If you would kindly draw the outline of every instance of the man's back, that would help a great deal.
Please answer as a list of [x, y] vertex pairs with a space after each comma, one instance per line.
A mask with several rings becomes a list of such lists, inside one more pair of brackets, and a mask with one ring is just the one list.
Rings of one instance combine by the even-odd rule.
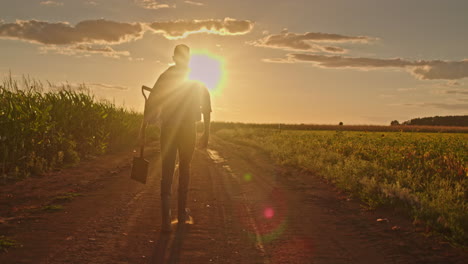
[[162, 125], [174, 125], [179, 127], [184, 124], [192, 124], [201, 120], [201, 113], [211, 112], [210, 96], [208, 91], [205, 86], [200, 83], [193, 81], [184, 81], [183, 83], [165, 92], [162, 99], [161, 114]]
[[167, 100], [170, 94], [177, 90], [178, 87], [185, 81], [188, 71], [188, 67], [174, 66], [170, 66], [166, 71], [162, 73], [153, 87], [153, 90], [150, 95], [146, 103], [144, 112], [145, 120], [151, 122], [156, 122], [161, 121], [161, 110], [162, 106]]

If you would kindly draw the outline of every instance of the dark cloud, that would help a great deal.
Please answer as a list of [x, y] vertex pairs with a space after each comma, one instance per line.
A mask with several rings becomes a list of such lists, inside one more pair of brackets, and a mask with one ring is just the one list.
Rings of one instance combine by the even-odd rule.
[[314, 52], [320, 51], [336, 53], [342, 53], [346, 50], [338, 47], [324, 47], [320, 44], [316, 43], [342, 43], [357, 42], [366, 43], [376, 38], [366, 37], [368, 36], [349, 36], [337, 34], [315, 32], [311, 32], [300, 34], [284, 31], [279, 34], [272, 34], [253, 42], [248, 43], [255, 46], [291, 50], [309, 51]]
[[204, 20], [181, 20], [162, 22], [154, 22], [148, 26], [157, 33], [162, 33], [166, 38], [171, 39], [183, 38], [191, 34], [198, 33], [207, 33], [221, 35], [240, 35], [248, 33], [252, 30], [254, 23], [248, 20], [238, 20], [230, 18], [226, 18], [223, 20], [210, 19]]
[[14, 23], [4, 23], [0, 24], [0, 38], [6, 38], [23, 40], [43, 44], [64, 45], [84, 43], [107, 44], [116, 44], [133, 40], [140, 38], [143, 34], [143, 26], [138, 23], [124, 23], [105, 20], [88, 20], [80, 22], [74, 26], [67, 23], [60, 22], [56, 23], [52, 23], [34, 20], [24, 21], [19, 20]]
[[317, 66], [327, 68], [354, 68], [366, 70], [368, 69], [385, 68], [403, 68], [409, 70], [413, 75], [419, 79], [427, 80], [442, 79], [452, 80], [465, 78], [468, 77], [468, 60], [456, 61], [428, 60], [411, 61], [399, 58], [390, 59], [355, 57], [333, 56], [310, 54], [297, 54], [288, 54], [287, 58], [281, 59], [267, 59], [266, 62], [276, 62], [291, 63], [304, 62], [316, 64]]

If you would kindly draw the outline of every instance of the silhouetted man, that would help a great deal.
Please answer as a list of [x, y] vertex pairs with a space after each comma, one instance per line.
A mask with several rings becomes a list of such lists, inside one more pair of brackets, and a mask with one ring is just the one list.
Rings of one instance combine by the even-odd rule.
[[175, 65], [168, 68], [158, 79], [148, 100], [145, 115], [146, 121], [157, 116], [161, 122], [161, 132], [160, 136], [162, 167], [161, 192], [162, 210], [162, 229], [167, 232], [171, 230], [171, 212], [170, 207], [171, 191], [177, 151], [179, 156], [179, 178], [178, 201], [178, 223], [185, 223], [187, 216], [186, 204], [190, 172], [190, 165], [196, 142], [196, 122], [200, 120], [203, 113], [204, 131], [198, 146], [205, 149], [208, 143], [210, 125], [211, 105], [209, 92], [205, 86], [200, 83], [187, 80], [189, 71], [190, 51], [188, 46], [182, 44], [175, 47], [173, 58]]

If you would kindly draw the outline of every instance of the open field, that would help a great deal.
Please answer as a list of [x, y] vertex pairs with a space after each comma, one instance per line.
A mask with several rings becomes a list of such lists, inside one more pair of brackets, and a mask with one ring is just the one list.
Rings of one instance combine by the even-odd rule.
[[364, 201], [372, 208], [382, 205], [407, 208], [416, 221], [424, 222], [427, 228], [434, 228], [455, 241], [462, 243], [467, 242], [468, 205], [467, 201], [468, 177], [468, 134], [393, 133], [328, 131], [280, 131], [276, 129], [267, 129], [242, 127], [235, 129], [221, 129], [216, 134], [226, 140], [259, 148], [267, 152], [277, 164], [298, 168], [318, 174], [343, 189]]
[[260, 124], [232, 123], [234, 122], [215, 122], [212, 127], [216, 130], [227, 128], [239, 128], [243, 127], [248, 128], [265, 128], [281, 130], [315, 130], [336, 131], [334, 130], [343, 131], [351, 131], [374, 132], [416, 132], [439, 133], [468, 133], [468, 127], [456, 126], [430, 126], [408, 125], [385, 126], [377, 125], [336, 125], [314, 124], [286, 124], [282, 123]]

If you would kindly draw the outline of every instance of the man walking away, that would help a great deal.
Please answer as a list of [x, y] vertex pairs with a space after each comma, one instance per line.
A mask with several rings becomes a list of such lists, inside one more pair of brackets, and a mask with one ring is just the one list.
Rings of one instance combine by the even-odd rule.
[[175, 47], [173, 59], [176, 64], [168, 68], [158, 79], [153, 89], [154, 96], [148, 100], [148, 106], [145, 110], [145, 121], [157, 115], [161, 122], [161, 132], [160, 136], [162, 167], [161, 192], [162, 220], [162, 231], [171, 232], [171, 212], [170, 207], [171, 191], [177, 151], [179, 156], [179, 178], [178, 201], [178, 223], [183, 224], [187, 219], [187, 211], [186, 206], [190, 172], [190, 165], [196, 142], [196, 122], [200, 120], [203, 113], [204, 131], [199, 143], [199, 147], [206, 148], [208, 142], [210, 126], [211, 103], [208, 89], [202, 83], [186, 80], [189, 72], [190, 50], [188, 46], [182, 44]]

